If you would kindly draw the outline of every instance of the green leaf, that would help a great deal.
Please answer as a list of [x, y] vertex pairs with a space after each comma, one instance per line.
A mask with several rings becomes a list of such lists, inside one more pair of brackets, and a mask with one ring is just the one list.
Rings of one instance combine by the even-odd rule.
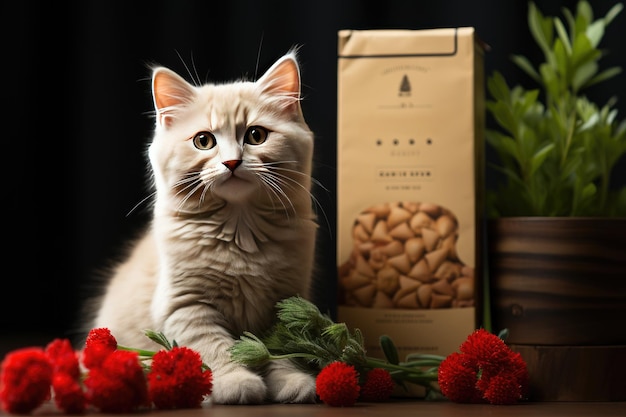
[[546, 145], [534, 154], [531, 159], [531, 166], [530, 170], [529, 175], [533, 176], [541, 166], [547, 157], [552, 151], [555, 147], [555, 143], [551, 143]]
[[396, 365], [399, 363], [399, 357], [397, 349], [395, 345], [390, 337], [386, 335], [381, 335], [379, 339], [379, 343], [386, 358], [389, 363]]
[[551, 65], [555, 65], [554, 58], [551, 49], [551, 45], [553, 40], [552, 23], [550, 18], [545, 18], [537, 8], [533, 1], [529, 3], [528, 18], [528, 22], [529, 28], [533, 37], [543, 52], [546, 58], [546, 61]]
[[499, 101], [497, 102], [491, 102], [487, 103], [487, 108], [489, 109], [496, 120], [501, 127], [509, 132], [515, 136], [518, 123], [514, 116], [507, 102]]
[[562, 22], [559, 18], [554, 18], [554, 25], [556, 29], [557, 34], [563, 45], [568, 55], [572, 56], [572, 46], [565, 27]]
[[580, 33], [576, 35], [573, 46], [572, 55], [572, 65], [575, 67], [600, 58], [601, 56], [601, 52], [593, 47], [589, 39], [585, 33]]
[[555, 71], [555, 66], [550, 66], [546, 64], [542, 64], [540, 67], [540, 71], [542, 78], [544, 87], [549, 95], [553, 97], [560, 97], [559, 82], [557, 75]]
[[600, 121], [600, 117], [598, 113], [596, 113], [598, 112], [594, 113], [578, 128], [578, 132], [583, 132], [591, 129], [596, 126], [599, 121]]
[[592, 22], [593, 20], [593, 13], [592, 9], [590, 5], [587, 1], [583, 0], [577, 3], [577, 16], [581, 18], [585, 22], [588, 24]]
[[485, 131], [486, 138], [488, 142], [496, 151], [502, 157], [510, 156], [516, 160], [520, 160], [521, 155], [519, 153], [518, 147], [516, 141], [511, 137], [490, 129]]
[[570, 76], [570, 69], [569, 56], [561, 39], [556, 39], [554, 47], [554, 54], [556, 61], [556, 68], [561, 77], [557, 77], [561, 80], [562, 88], [565, 89], [567, 81]]
[[594, 48], [598, 46], [604, 35], [605, 24], [603, 20], [597, 20], [588, 26], [587, 31], [586, 29], [586, 34], [589, 39], [591, 44]]
[[622, 3], [616, 3], [609, 11], [605, 16], [603, 20], [604, 20], [605, 26], [608, 26], [614, 19], [622, 10], [624, 6], [623, 5]]
[[347, 345], [350, 337], [349, 331], [347, 325], [344, 323], [333, 323], [322, 330], [321, 334], [323, 337], [327, 337], [329, 341], [332, 345], [338, 346], [340, 349]]
[[492, 97], [497, 100], [508, 102], [511, 93], [509, 88], [505, 79], [501, 73], [496, 70], [492, 75], [487, 81], [487, 88]]
[[500, 172], [510, 179], [517, 187], [524, 188], [525, 185], [519, 174], [518, 170], [513, 168], [497, 166], [497, 165], [490, 164], [491, 167]]
[[519, 55], [511, 55], [511, 59], [514, 63], [534, 80], [539, 83], [541, 83], [541, 78], [540, 76], [531, 63], [525, 56]]
[[270, 360], [270, 353], [265, 344], [255, 335], [249, 332], [244, 332], [229, 350], [231, 355], [231, 359], [235, 362], [250, 366], [260, 366], [266, 363]]
[[563, 13], [568, 23], [570, 33], [573, 34], [574, 39], [576, 37], [578, 33], [577, 29], [576, 20], [574, 16], [568, 8], [564, 7], [562, 9], [562, 13]]
[[156, 343], [162, 346], [167, 350], [171, 350], [173, 346], [177, 346], [175, 340], [172, 345], [162, 332], [157, 332], [147, 329], [149, 330], [144, 330], [144, 334], [151, 340]]
[[509, 335], [509, 331], [508, 328], [504, 328], [499, 332], [497, 336], [505, 342]]
[[589, 183], [583, 188], [581, 198], [586, 199], [590, 198], [595, 195], [597, 190], [596, 186], [592, 183]]
[[575, 153], [571, 153], [569, 158], [565, 162], [565, 164], [561, 167], [559, 181], [565, 181], [569, 177], [575, 173], [580, 166], [582, 166], [583, 161], [581, 155]]
[[578, 67], [575, 71], [572, 78], [572, 87], [574, 91], [578, 91], [583, 89], [589, 86], [590, 81], [596, 74], [598, 70], [598, 64], [594, 61], [590, 61], [585, 64]]
[[582, 88], [587, 88], [591, 86], [607, 80], [621, 73], [622, 69], [619, 67], [611, 67], [598, 74], [594, 77], [584, 84]]

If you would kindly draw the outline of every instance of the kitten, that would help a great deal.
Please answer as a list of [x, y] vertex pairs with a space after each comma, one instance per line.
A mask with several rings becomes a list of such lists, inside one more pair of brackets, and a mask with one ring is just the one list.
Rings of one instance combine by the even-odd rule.
[[300, 371], [288, 362], [272, 363], [259, 374], [230, 361], [229, 349], [245, 330], [260, 335], [274, 323], [276, 302], [292, 295], [309, 296], [317, 225], [312, 205], [311, 182], [313, 134], [304, 120], [300, 105], [300, 71], [294, 49], [276, 61], [257, 82], [241, 80], [229, 83], [194, 86], [172, 71], [163, 67], [153, 67], [152, 89], [156, 115], [156, 126], [148, 154], [155, 190], [152, 220], [145, 234], [135, 243], [126, 260], [117, 266], [95, 308], [95, 319], [88, 323], [88, 328], [108, 327], [120, 344], [139, 348], [156, 349], [142, 331], [149, 329], [163, 332], [168, 339], [197, 350], [213, 373], [212, 402], [217, 403], [241, 404], [265, 402], [313, 402], [315, 398], [315, 381], [313, 376]]

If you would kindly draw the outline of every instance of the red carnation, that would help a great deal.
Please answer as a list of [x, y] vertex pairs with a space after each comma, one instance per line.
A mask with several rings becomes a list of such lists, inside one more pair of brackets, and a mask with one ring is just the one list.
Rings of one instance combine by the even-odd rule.
[[50, 398], [50, 391], [53, 369], [43, 349], [36, 347], [28, 347], [13, 351], [7, 354], [0, 367], [0, 403], [6, 412], [18, 414], [28, 414]]
[[489, 383], [483, 394], [484, 397], [489, 403], [499, 405], [509, 405], [514, 404], [521, 398], [522, 392], [522, 388], [516, 380], [506, 373], [502, 373], [489, 379]]
[[78, 378], [80, 374], [80, 370], [79, 366], [78, 357], [76, 352], [68, 339], [55, 339], [46, 346], [45, 353], [52, 364], [54, 373], [66, 373], [74, 378]]
[[360, 387], [358, 383], [358, 373], [352, 365], [337, 361], [331, 363], [323, 368], [318, 374], [316, 381], [316, 393], [324, 403], [333, 406], [341, 407], [354, 405], [359, 395]]
[[365, 379], [360, 391], [360, 399], [364, 401], [375, 402], [382, 402], [388, 400], [392, 393], [394, 388], [394, 382], [389, 371], [381, 368], [375, 368], [367, 372]]
[[82, 363], [89, 369], [100, 366], [106, 358], [110, 354], [117, 349], [117, 341], [108, 328], [97, 328], [90, 331], [86, 340], [82, 355]]
[[174, 347], [169, 351], [163, 350], [156, 353], [152, 358], [151, 369], [147, 376], [149, 393], [151, 399], [157, 408], [162, 409], [185, 408], [196, 408], [200, 406], [204, 397], [210, 395], [212, 391], [212, 374], [210, 370], [203, 370], [201, 357], [197, 352], [185, 347]]
[[87, 395], [89, 402], [104, 412], [118, 413], [129, 412], [150, 404], [148, 395], [147, 384], [137, 353], [132, 351], [115, 350], [109, 354], [99, 366], [91, 369], [84, 383], [88, 390]]
[[80, 383], [80, 369], [77, 352], [73, 348], [68, 339], [55, 339], [46, 346], [45, 353], [53, 367], [52, 387], [54, 392], [54, 400], [57, 407], [67, 413], [72, 414], [82, 413], [86, 407], [86, 399]]
[[529, 382], [529, 378], [526, 364], [519, 353], [514, 352], [497, 336], [490, 333], [483, 329], [479, 329], [472, 333], [460, 347], [461, 353], [452, 353], [440, 364], [438, 372], [438, 382], [443, 395], [456, 402], [476, 402], [484, 400], [492, 404], [513, 404], [526, 396]]
[[471, 357], [477, 362], [479, 366], [490, 365], [498, 366], [500, 364], [508, 361], [511, 352], [509, 348], [501, 338], [496, 335], [489, 332], [483, 328], [476, 330], [467, 337], [460, 347], [461, 352]]
[[87, 404], [87, 400], [80, 384], [75, 378], [68, 374], [59, 372], [55, 374], [52, 380], [52, 385], [54, 392], [54, 399], [55, 403], [59, 409], [68, 414], [81, 414], [85, 409]]
[[476, 387], [478, 371], [478, 366], [469, 359], [463, 354], [455, 352], [446, 357], [439, 366], [438, 373], [438, 382], [442, 394], [452, 401], [460, 403], [478, 403], [482, 401], [482, 394]]
[[511, 354], [509, 358], [508, 371], [520, 386], [520, 394], [521, 398], [527, 398], [530, 383], [530, 379], [528, 371], [527, 365], [520, 353], [511, 351]]

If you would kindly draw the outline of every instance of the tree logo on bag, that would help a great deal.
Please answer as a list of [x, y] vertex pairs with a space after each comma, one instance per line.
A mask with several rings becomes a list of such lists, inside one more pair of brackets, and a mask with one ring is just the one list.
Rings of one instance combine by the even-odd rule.
[[411, 94], [411, 86], [407, 75], [405, 73], [402, 78], [399, 91], [399, 96], [410, 96]]

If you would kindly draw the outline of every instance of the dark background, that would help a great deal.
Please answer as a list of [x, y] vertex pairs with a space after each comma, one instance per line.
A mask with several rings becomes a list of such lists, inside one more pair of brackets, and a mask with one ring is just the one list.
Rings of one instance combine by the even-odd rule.
[[[149, 218], [146, 204], [138, 204], [147, 196], [144, 154], [153, 126], [148, 64], [163, 64], [186, 76], [188, 66], [203, 79], [220, 81], [261, 74], [293, 45], [300, 45], [305, 117], [316, 135], [315, 178], [327, 188], [314, 190], [331, 227], [322, 220], [319, 241], [320, 279], [315, 300], [322, 309], [333, 312], [335, 293], [336, 108], [337, 30], [345, 29], [403, 28], [408, 29], [472, 26], [491, 49], [484, 58], [487, 76], [498, 68], [511, 83], [530, 84], [529, 79], [509, 61], [510, 53], [524, 54], [536, 62], [540, 57], [527, 29], [527, 2], [522, 0], [430, 1], [152, 1], [78, 1], [34, 3], [11, 0], [2, 2], [2, 134], [4, 234], [2, 286], [0, 290], [0, 346], [29, 342], [46, 343], [50, 338], [71, 336], [80, 303], [89, 293], [93, 274], [120, 253], [124, 241], [134, 235]], [[626, 10], [609, 26], [603, 44], [612, 53], [602, 60], [606, 66], [618, 65], [626, 69]], [[603, 105], [611, 95], [619, 95], [619, 119], [626, 117], [624, 74], [607, 87], [600, 85], [587, 93]], [[562, 16], [561, 7], [575, 8], [576, 1], [538, 1], [543, 14]], [[604, 16], [615, 1], [592, 1], [596, 16]], [[626, 170], [622, 160], [616, 179], [623, 182]], [[493, 184], [493, 174], [488, 172], [487, 185]]]

